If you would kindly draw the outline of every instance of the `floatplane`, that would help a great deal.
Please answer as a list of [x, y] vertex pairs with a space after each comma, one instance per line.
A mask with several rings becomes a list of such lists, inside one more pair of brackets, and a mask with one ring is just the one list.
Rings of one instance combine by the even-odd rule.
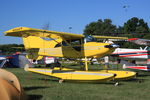
[[93, 82], [100, 82], [107, 81], [115, 79], [122, 79], [131, 78], [135, 76], [136, 74], [135, 72], [127, 71], [89, 71], [88, 68], [88, 58], [98, 58], [112, 53], [115, 49], [119, 47], [117, 44], [105, 43], [97, 42], [96, 39], [128, 39], [125, 37], [121, 37], [101, 36], [85, 36], [80, 34], [76, 34], [63, 32], [51, 31], [47, 30], [37, 29], [25, 27], [17, 27], [4, 32], [6, 36], [9, 36], [22, 37], [27, 53], [27, 58], [32, 59], [40, 59], [44, 56], [60, 57], [69, 58], [84, 58], [85, 60], [85, 69], [84, 71], [71, 69], [67, 68], [63, 68], [60, 70], [57, 66], [53, 69], [32, 68], [26, 68], [27, 71], [29, 71], [41, 74], [52, 76], [60, 79], [66, 81], [72, 81]]

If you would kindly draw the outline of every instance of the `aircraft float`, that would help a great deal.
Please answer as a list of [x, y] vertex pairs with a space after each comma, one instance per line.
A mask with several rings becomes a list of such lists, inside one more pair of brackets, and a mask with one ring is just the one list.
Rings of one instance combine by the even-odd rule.
[[104, 82], [115, 79], [122, 79], [131, 78], [135, 76], [136, 74], [135, 72], [125, 71], [110, 71], [106, 70], [100, 71], [89, 71], [88, 68], [88, 58], [98, 58], [112, 53], [119, 46], [115, 44], [108, 43], [104, 43], [96, 42], [96, 39], [129, 39], [125, 37], [121, 37], [101, 36], [85, 36], [80, 34], [76, 34], [63, 32], [51, 31], [47, 30], [37, 29], [25, 27], [18, 27], [9, 30], [5, 32], [5, 35], [8, 36], [22, 37], [23, 39], [24, 45], [28, 55], [26, 56], [30, 59], [40, 59], [44, 56], [60, 57], [69, 58], [84, 58], [85, 60], [85, 71], [75, 70], [74, 69], [62, 68], [61, 70], [58, 68], [51, 69], [33, 68], [26, 68], [27, 71], [29, 71], [41, 74], [52, 76], [60, 79], [66, 81], [72, 81], [93, 82]]

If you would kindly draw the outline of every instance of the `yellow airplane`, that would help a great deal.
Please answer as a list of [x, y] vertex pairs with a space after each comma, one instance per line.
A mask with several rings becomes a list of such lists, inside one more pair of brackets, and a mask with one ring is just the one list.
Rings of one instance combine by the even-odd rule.
[[[94, 38], [107, 39], [128, 39], [125, 37], [118, 37], [100, 36], [93, 36], [85, 37], [85, 36], [80, 34], [76, 34], [61, 32], [52, 31], [37, 29], [30, 28], [24, 27], [18, 27], [13, 29], [12, 29], [5, 32], [6, 37], [7, 36], [10, 36], [23, 37], [24, 44], [26, 49], [28, 53], [28, 58], [33, 59], [40, 59], [44, 56], [62, 57], [69, 58], [96, 58], [104, 56], [104, 55], [112, 53], [112, 52], [119, 46], [115, 44], [103, 43], [96, 42]], [[46, 38], [51, 38], [51, 40], [46, 40]], [[88, 70], [87, 66], [86, 69], [87, 70]]]
[[[96, 42], [96, 39], [129, 39], [125, 37], [121, 37], [101, 36], [85, 36], [80, 34], [76, 34], [61, 32], [53, 31], [38, 29], [31, 28], [25, 27], [18, 27], [7, 31], [5, 33], [6, 36], [11, 36], [22, 37], [23, 39], [24, 44], [27, 51], [27, 57], [31, 59], [40, 59], [44, 56], [62, 57], [69, 58], [84, 58], [85, 60], [85, 67], [86, 73], [84, 72], [80, 72], [72, 73], [72, 75], [75, 74], [74, 77], [75, 75], [80, 73], [80, 75], [76, 77], [75, 80], [80, 79], [78, 80], [83, 80], [86, 76], [86, 78], [90, 76], [87, 75], [93, 75], [92, 72], [88, 72], [88, 69], [87, 58], [97, 58], [102, 57], [113, 52], [113, 51], [119, 46], [115, 44], [105, 43]], [[113, 78], [115, 76], [113, 75], [106, 75], [102, 74], [104, 75], [103, 77], [99, 78], [104, 80], [104, 76], [107, 79]], [[58, 75], [53, 74], [52, 76], [52, 70], [50, 76], [58, 77], [58, 76]], [[44, 74], [43, 70], [38, 70], [39, 72]], [[83, 77], [84, 78], [79, 79], [79, 76], [81, 76], [81, 73]], [[70, 74], [65, 74], [64, 77], [66, 77], [71, 74], [69, 73]], [[100, 76], [97, 72], [93, 74], [99, 76]], [[90, 80], [99, 80], [94, 78], [93, 78]], [[35, 72], [32, 67], [32, 69], [29, 70]], [[83, 73], [84, 74], [86, 75], [83, 76]], [[59, 77], [59, 78], [63, 78], [61, 77]]]

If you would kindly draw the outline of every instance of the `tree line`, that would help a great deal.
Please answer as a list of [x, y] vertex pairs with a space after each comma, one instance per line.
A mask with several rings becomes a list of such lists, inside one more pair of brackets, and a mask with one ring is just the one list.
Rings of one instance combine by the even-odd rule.
[[[150, 39], [150, 29], [147, 23], [147, 22], [144, 21], [144, 19], [136, 18], [138, 17], [133, 17], [123, 24], [123, 26], [117, 26], [113, 24], [112, 25], [112, 21], [111, 19], [107, 19], [101, 20], [103, 19], [97, 19], [99, 20], [90, 23], [85, 26], [84, 33], [82, 34], [87, 35], [97, 35], [114, 36], [121, 36], [131, 38], [139, 38]], [[124, 42], [122, 45], [122, 47], [135, 48], [139, 47], [139, 45], [133, 44], [128, 42]]]
[[4, 45], [0, 45], [0, 56], [2, 54], [7, 55], [17, 52], [24, 52], [25, 51], [24, 46], [23, 44], [2, 44]]
[[82, 34], [99, 35], [112, 35], [112, 36], [117, 34], [118, 35], [123, 35], [128, 34], [132, 35], [136, 34], [140, 35], [141, 38], [141, 34], [145, 33], [143, 34], [147, 35], [150, 32], [149, 27], [147, 23], [147, 22], [144, 21], [144, 19], [140, 19], [136, 17], [134, 17], [130, 19], [126, 22], [125, 22], [123, 26], [117, 26], [113, 24], [112, 25], [112, 20], [110, 19], [103, 19], [105, 20], [100, 19], [94, 22], [92, 22], [86, 25], [85, 30], [84, 28], [84, 33]]

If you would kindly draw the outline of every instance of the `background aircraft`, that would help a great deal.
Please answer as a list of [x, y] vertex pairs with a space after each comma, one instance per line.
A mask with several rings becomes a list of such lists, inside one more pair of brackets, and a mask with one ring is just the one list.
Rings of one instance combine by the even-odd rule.
[[127, 40], [130, 42], [131, 42], [135, 43], [139, 45], [143, 45], [148, 46], [150, 45], [150, 40], [146, 39], [135, 38], [131, 38]]
[[141, 49], [134, 49], [120, 48], [115, 49], [115, 51], [110, 55], [112, 56], [126, 58], [140, 59], [148, 59], [149, 58], [148, 49], [150, 48], [146, 47], [144, 49], [140, 48]]
[[135, 60], [141, 59], [139, 60], [143, 59], [147, 60], [146, 64], [145, 62], [146, 66], [138, 66], [140, 65], [136, 66], [135, 63], [133, 67], [132, 65], [130, 66], [125, 64], [124, 63], [123, 68], [135, 69], [137, 70], [150, 71], [150, 48], [148, 47], [150, 44], [150, 40], [146, 39], [132, 38], [127, 40], [130, 42], [131, 42], [135, 43], [139, 45], [143, 45], [147, 46], [143, 49], [142, 48], [138, 49], [129, 49], [117, 48], [112, 54], [112, 56], [114, 56], [126, 58], [131, 58]]

